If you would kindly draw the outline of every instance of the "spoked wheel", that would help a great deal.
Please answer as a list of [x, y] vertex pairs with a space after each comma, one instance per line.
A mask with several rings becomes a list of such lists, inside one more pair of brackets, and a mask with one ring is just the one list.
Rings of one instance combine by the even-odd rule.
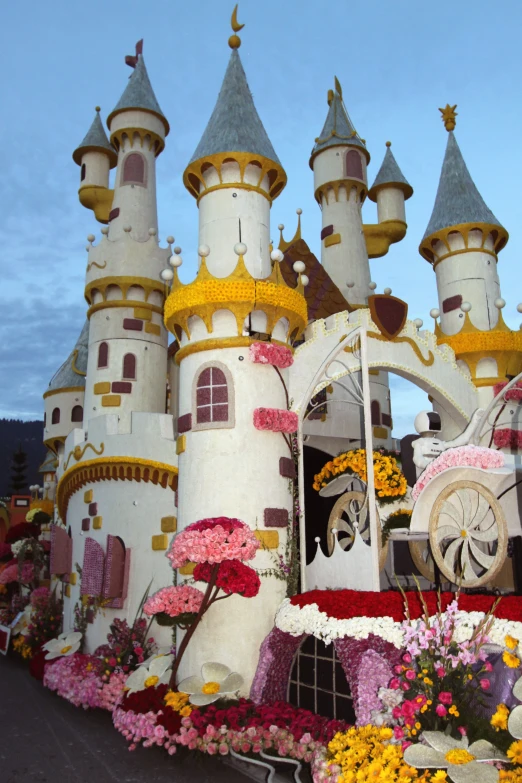
[[434, 561], [431, 555], [429, 544], [427, 540], [425, 541], [410, 541], [408, 545], [411, 557], [415, 566], [421, 575], [430, 582], [435, 582], [435, 570]]
[[491, 581], [503, 565], [506, 557], [508, 537], [505, 517], [500, 504], [490, 490], [476, 482], [463, 480], [452, 483], [445, 488], [437, 498], [431, 511], [429, 525], [429, 540], [434, 559], [442, 574], [449, 580], [464, 587], [477, 587]]
[[[327, 543], [329, 556], [334, 552], [335, 537], [331, 530], [336, 529], [339, 546], [346, 551], [351, 548], [355, 539], [355, 528], [358, 530], [364, 542], [368, 545], [370, 544], [370, 521], [368, 511], [368, 505], [365, 501], [366, 497], [365, 492], [355, 491], [348, 491], [336, 501], [329, 518], [327, 532]], [[388, 550], [388, 541], [383, 548], [380, 535], [377, 545], [379, 549], [379, 566], [381, 571], [386, 561]], [[375, 507], [379, 531], [381, 526], [378, 508]]]

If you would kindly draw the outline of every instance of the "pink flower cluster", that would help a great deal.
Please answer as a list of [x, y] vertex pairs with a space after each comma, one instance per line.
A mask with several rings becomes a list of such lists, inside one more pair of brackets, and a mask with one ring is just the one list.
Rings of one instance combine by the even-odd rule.
[[203, 593], [199, 590], [188, 585], [182, 585], [163, 588], [158, 591], [145, 602], [143, 609], [144, 613], [150, 616], [160, 613], [165, 613], [171, 617], [176, 617], [181, 614], [188, 613], [198, 613], [204, 597]]
[[217, 564], [227, 560], [239, 560], [243, 561], [253, 559], [260, 544], [253, 531], [244, 523], [239, 520], [225, 517], [218, 517], [197, 522], [190, 525], [175, 536], [167, 556], [171, 560], [172, 568], [180, 568], [189, 562]]
[[425, 487], [434, 476], [451, 467], [459, 467], [468, 466], [486, 470], [503, 467], [504, 463], [504, 458], [503, 454], [495, 450], [482, 447], [467, 445], [446, 450], [438, 457], [430, 463], [420, 476], [415, 485], [412, 491], [412, 497], [415, 502]]
[[75, 654], [71, 656], [60, 658], [54, 662], [46, 665], [43, 682], [44, 686], [54, 691], [74, 705], [85, 709], [92, 708], [99, 708], [112, 711], [122, 695], [127, 674], [121, 673], [113, 673], [104, 681], [102, 673], [102, 660], [90, 655]]
[[522, 431], [506, 428], [502, 428], [494, 431], [494, 443], [497, 448], [504, 448], [517, 449], [522, 447]]
[[25, 562], [22, 567], [21, 578], [19, 581], [18, 570], [18, 564], [13, 564], [4, 569], [0, 574], [0, 584], [6, 584], [20, 581], [23, 585], [31, 582], [33, 578], [33, 564]]
[[144, 747], [151, 747], [155, 745], [163, 747], [172, 755], [176, 752], [176, 735], [169, 735], [164, 726], [157, 724], [157, 713], [152, 712], [142, 713], [136, 713], [130, 710], [126, 711], [117, 707], [113, 712], [112, 717], [114, 726], [126, 739], [130, 743], [129, 750], [135, 750], [138, 745], [142, 742]]
[[[518, 381], [511, 389], [506, 392], [504, 399], [507, 401], [513, 400], [514, 401], [522, 401], [522, 382]], [[507, 382], [503, 382], [501, 383], [495, 384], [493, 388], [495, 397], [507, 386]]]
[[291, 434], [296, 432], [298, 428], [298, 415], [294, 412], [282, 409], [268, 408], [258, 408], [254, 410], [253, 419], [255, 429], [276, 432], [290, 433]]
[[282, 369], [289, 367], [293, 364], [293, 355], [289, 348], [275, 344], [269, 343], [253, 343], [250, 347], [249, 355], [251, 360], [255, 363], [269, 364]]

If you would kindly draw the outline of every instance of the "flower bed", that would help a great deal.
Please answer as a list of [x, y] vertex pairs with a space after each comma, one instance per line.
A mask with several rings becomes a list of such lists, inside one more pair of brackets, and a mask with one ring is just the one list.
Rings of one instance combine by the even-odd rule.
[[[375, 492], [380, 502], [393, 502], [405, 496], [407, 491], [407, 481], [396, 460], [391, 454], [374, 451], [373, 456]], [[319, 473], [314, 476], [313, 489], [319, 491], [337, 477], [345, 474], [358, 476], [363, 482], [367, 482], [366, 449], [357, 449], [340, 454], [327, 462]]]
[[47, 663], [45, 667], [43, 685], [51, 690], [56, 691], [58, 695], [79, 707], [87, 708], [99, 708], [112, 711], [122, 695], [127, 673], [113, 673], [109, 675], [104, 674], [103, 660], [91, 655], [76, 654], [69, 657], [63, 657], [51, 663]]

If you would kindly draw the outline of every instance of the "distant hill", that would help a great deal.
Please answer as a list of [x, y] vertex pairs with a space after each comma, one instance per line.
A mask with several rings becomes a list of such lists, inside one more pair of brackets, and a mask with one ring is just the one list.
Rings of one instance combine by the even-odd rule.
[[0, 419], [0, 498], [10, 494], [11, 458], [14, 451], [18, 449], [20, 443], [27, 456], [27, 495], [29, 485], [36, 484], [42, 485], [42, 475], [38, 473], [38, 468], [45, 458], [46, 448], [42, 442], [43, 430], [43, 421], [24, 421], [8, 419]]

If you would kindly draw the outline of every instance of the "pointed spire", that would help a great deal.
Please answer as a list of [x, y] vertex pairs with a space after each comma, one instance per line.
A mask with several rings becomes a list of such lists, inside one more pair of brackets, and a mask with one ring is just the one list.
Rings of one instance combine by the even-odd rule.
[[377, 193], [380, 188], [384, 186], [394, 186], [403, 190], [405, 200], [409, 199], [413, 193], [413, 189], [404, 176], [401, 171], [391, 150], [391, 142], [386, 142], [387, 149], [382, 164], [368, 193], [369, 199], [375, 202], [377, 201]]
[[110, 129], [111, 120], [118, 114], [126, 110], [135, 109], [148, 112], [156, 116], [164, 123], [166, 136], [169, 131], [169, 125], [159, 105], [151, 85], [142, 54], [143, 41], [139, 41], [136, 46], [136, 54], [126, 57], [125, 61], [133, 70], [126, 87], [120, 99], [107, 119], [107, 124]]
[[361, 139], [354, 127], [346, 110], [342, 95], [342, 88], [336, 76], [335, 78], [335, 90], [328, 90], [328, 101], [329, 109], [324, 126], [320, 135], [315, 141], [316, 143], [311, 154], [310, 165], [312, 169], [313, 158], [321, 151], [327, 148], [337, 146], [354, 146], [363, 150], [369, 163], [370, 156], [366, 148], [365, 140]]
[[225, 152], [245, 152], [262, 156], [281, 165], [263, 125], [255, 106], [237, 48], [233, 48], [230, 59], [215, 107], [201, 139], [188, 165], [202, 158]]
[[86, 152], [95, 151], [99, 151], [105, 153], [109, 157], [111, 169], [117, 164], [117, 155], [107, 136], [103, 127], [100, 115], [100, 108], [98, 105], [95, 109], [96, 114], [88, 132], [80, 144], [74, 151], [72, 156], [74, 161], [77, 165], [81, 165], [81, 158]]
[[52, 473], [56, 472], [57, 465], [57, 461], [56, 454], [49, 449], [48, 449], [44, 460], [38, 469], [38, 473]]
[[58, 370], [50, 381], [49, 386], [46, 392], [53, 390], [64, 389], [72, 387], [84, 387], [87, 367], [88, 346], [89, 334], [89, 321], [87, 320], [84, 325], [82, 330], [73, 350], [67, 359]]
[[505, 231], [500, 223], [485, 203], [470, 175], [452, 130], [450, 130], [437, 193], [434, 208], [422, 241], [433, 234], [456, 225], [476, 223], [481, 223], [497, 226]]

